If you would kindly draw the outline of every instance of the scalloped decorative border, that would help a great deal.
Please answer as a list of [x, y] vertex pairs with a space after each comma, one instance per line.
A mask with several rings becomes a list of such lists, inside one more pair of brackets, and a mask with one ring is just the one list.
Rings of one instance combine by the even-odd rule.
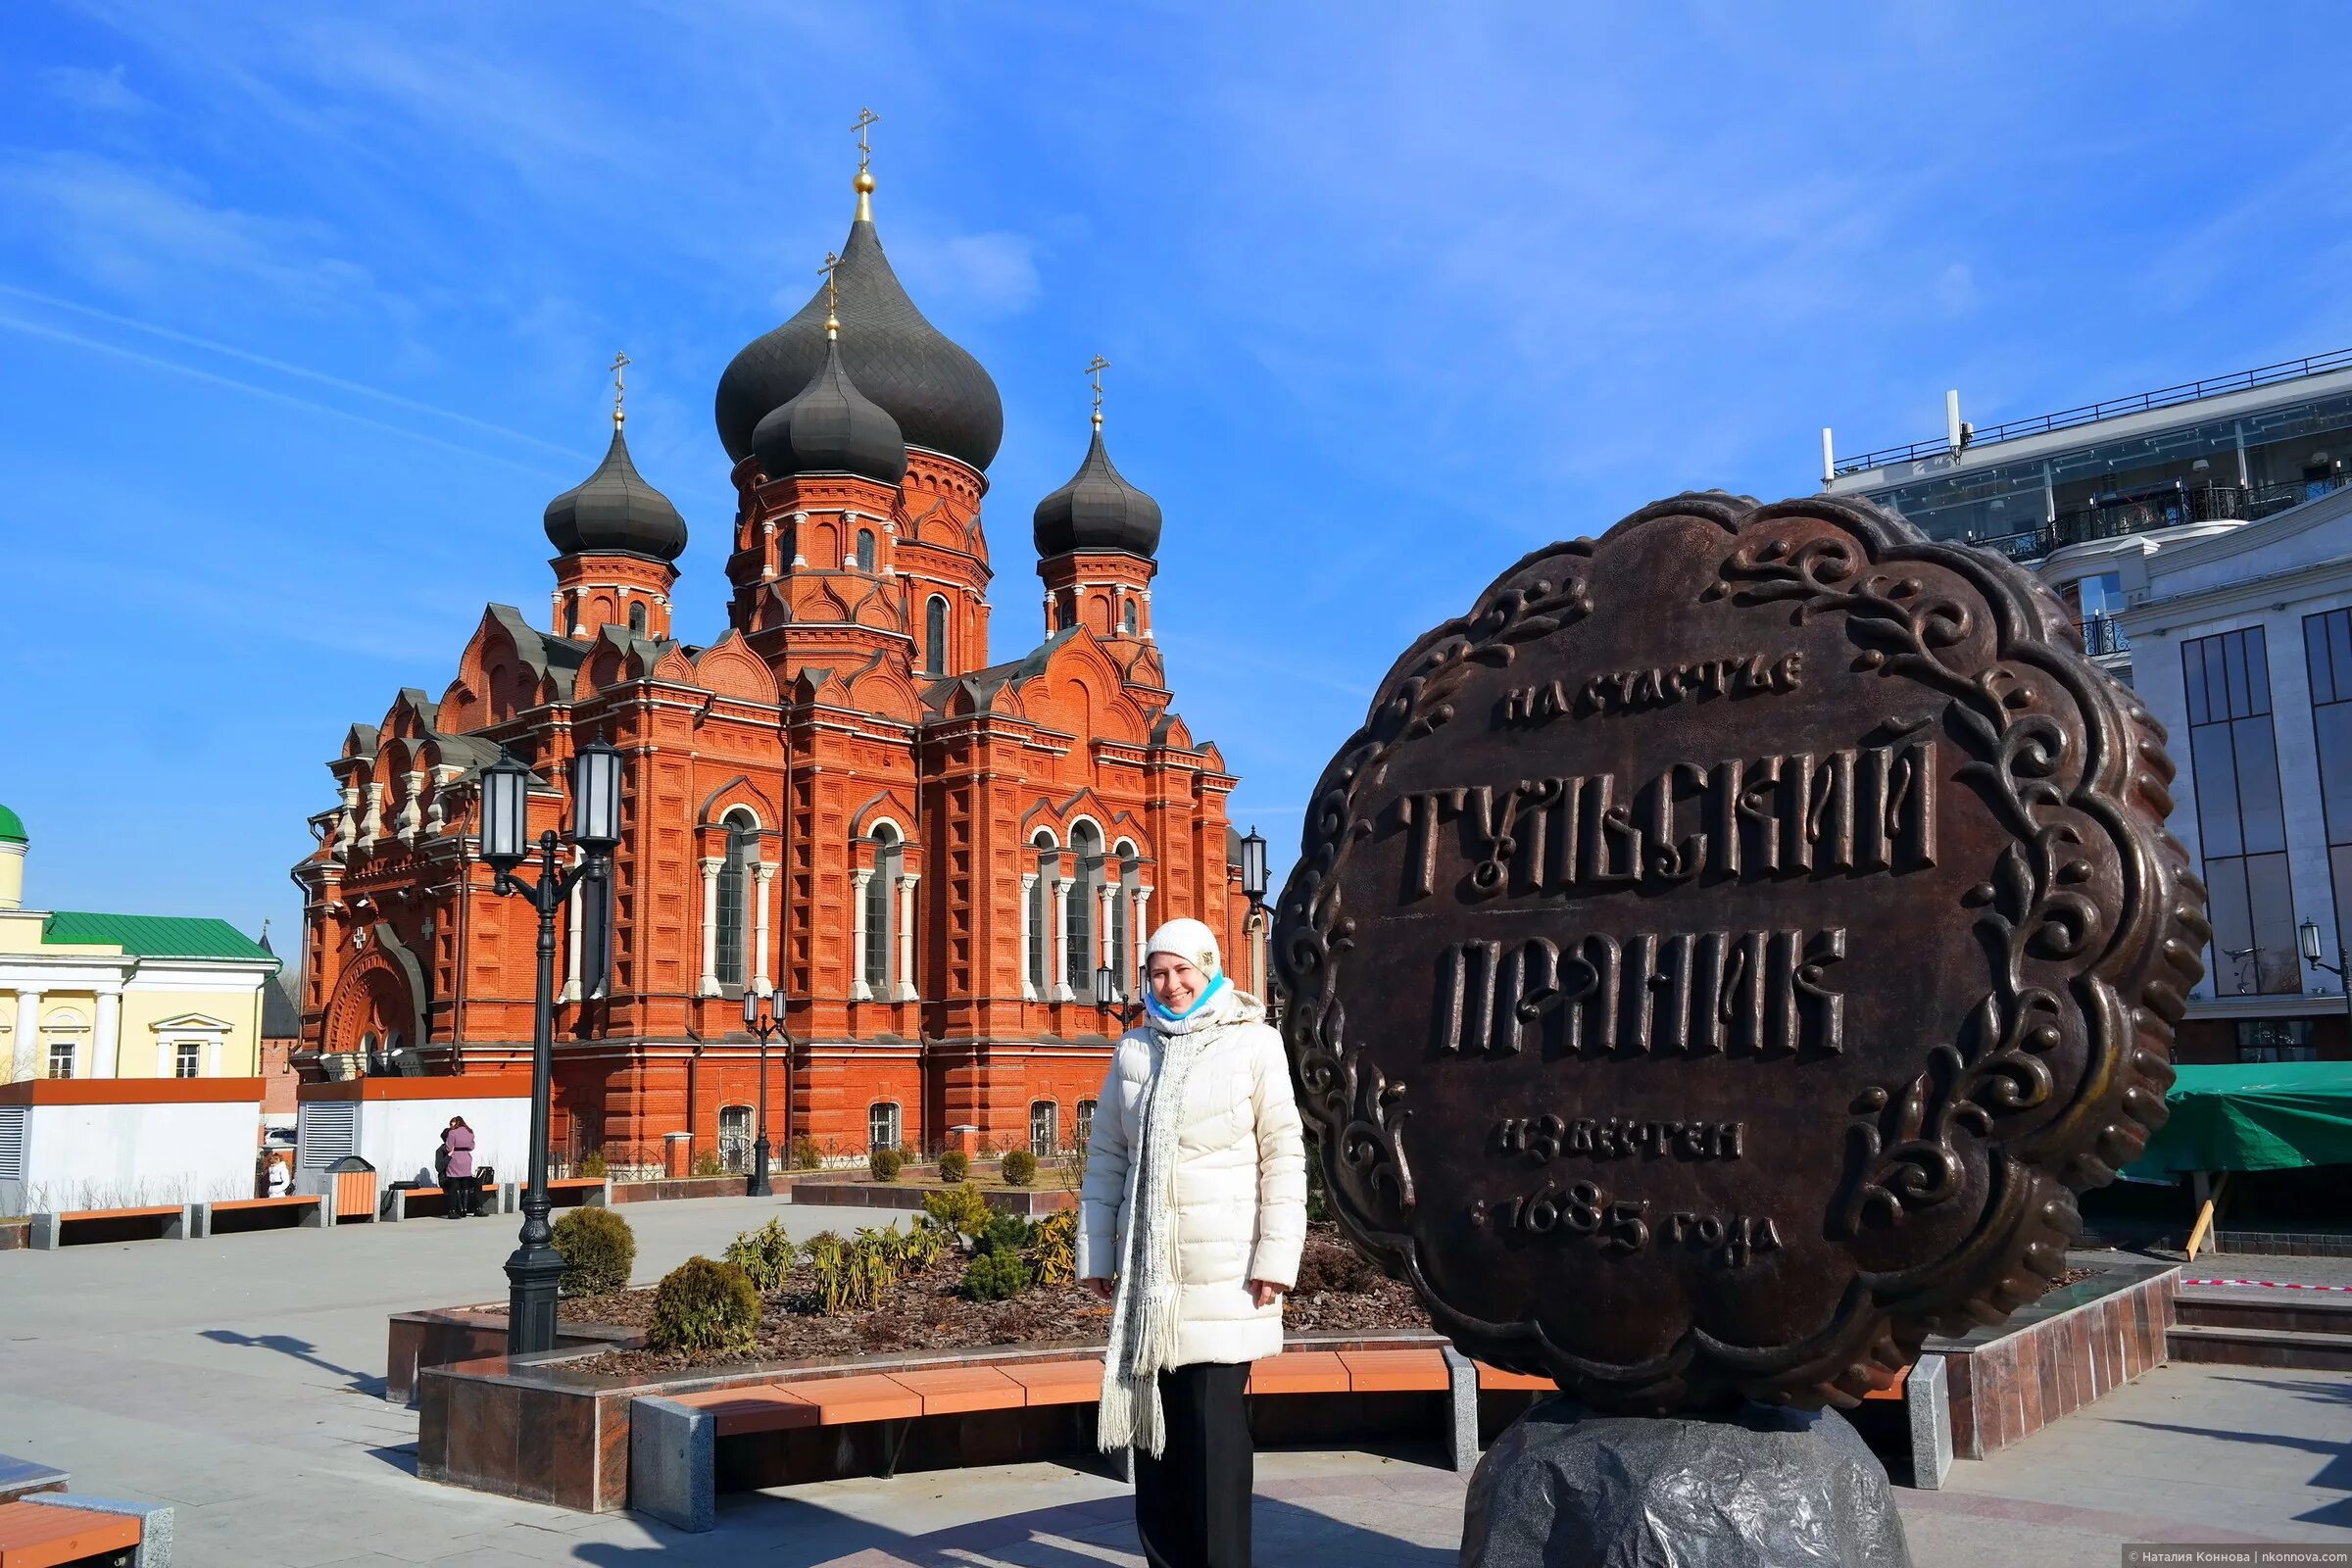
[[[1360, 728], [1335, 755], [1315, 789], [1298, 862], [1278, 904], [1272, 953], [1291, 1001], [1284, 1028], [1338, 1216], [1352, 1238], [1414, 1285], [1439, 1327], [1486, 1359], [1546, 1373], [1597, 1407], [1662, 1411], [1742, 1396], [1809, 1406], [1853, 1403], [1914, 1358], [1926, 1333], [1996, 1322], [2048, 1288], [2080, 1224], [2071, 1191], [2108, 1182], [2165, 1119], [2171, 1039], [2202, 968], [2204, 890], [2162, 821], [2172, 806], [2162, 726], [2081, 652], [2063, 605], [2022, 567], [1969, 547], [1932, 542], [1897, 516], [1868, 503], [1816, 498], [1773, 505], [1713, 491], [1662, 500], [1628, 515], [1602, 536], [1534, 551], [1497, 577], [1468, 614], [1423, 636], [1389, 670]], [[1427, 1281], [1409, 1226], [1419, 1200], [1405, 1143], [1409, 1095], [1349, 1043], [1338, 980], [1356, 927], [1341, 901], [1338, 874], [1372, 828], [1354, 804], [1383, 780], [1394, 753], [1451, 721], [1450, 696], [1476, 669], [1508, 666], [1519, 646], [1590, 613], [1589, 572], [1609, 541], [1668, 518], [1705, 521], [1734, 536], [1795, 518], [1828, 523], [1859, 547], [1835, 573], [1808, 573], [1750, 554], [1755, 598], [1838, 611], [1881, 633], [1882, 672], [1929, 679], [1979, 710], [1980, 737], [2005, 760], [1983, 768], [2014, 834], [2030, 846], [2006, 886], [1982, 889], [1987, 913], [2023, 947], [2052, 922], [2076, 930], [2084, 911], [2063, 886], [2069, 846], [2044, 817], [2089, 819], [2110, 839], [2125, 887], [2105, 944], [2082, 952], [2073, 980], [2088, 1047], [2083, 1072], [2062, 1115], [2013, 1148], [1997, 1138], [1997, 1117], [1972, 1097], [1946, 1094], [1938, 1111], [1984, 1141], [1989, 1184], [1984, 1211], [1970, 1235], [1942, 1258], [1887, 1278], [1859, 1274], [1823, 1329], [1793, 1345], [1758, 1348], [1725, 1345], [1692, 1326], [1667, 1353], [1637, 1366], [1602, 1363], [1565, 1351], [1535, 1324], [1481, 1321], [1441, 1298]], [[1899, 567], [1914, 563], [1946, 570], [1973, 591], [1993, 628], [1992, 659], [1977, 687], [1935, 656], [1963, 637], [1970, 609], [1954, 600], [1929, 601]], [[2066, 728], [2039, 714], [2012, 726], [1994, 672], [2024, 669], [2062, 690], [2082, 721], [2083, 755], [2070, 789], [2049, 782], [2068, 767]], [[1993, 1021], [2000, 1054], [2041, 1073], [2046, 1101], [2046, 1074], [2022, 1039], [2023, 1019], [2055, 998], [2012, 984]], [[1917, 1081], [1870, 1109], [1918, 1132]], [[1806, 546], [1836, 557], [1835, 533]], [[1902, 1206], [1900, 1182], [1877, 1200]]]

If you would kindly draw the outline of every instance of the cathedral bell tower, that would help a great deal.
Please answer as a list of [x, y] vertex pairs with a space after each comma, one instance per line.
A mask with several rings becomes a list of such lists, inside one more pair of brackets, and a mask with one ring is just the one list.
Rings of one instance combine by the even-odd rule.
[[[894, 273], [875, 228], [866, 128], [875, 118], [860, 116], [856, 217], [838, 259], [828, 259], [824, 284], [798, 314], [741, 349], [720, 378], [713, 413], [740, 499], [731, 576], [735, 589], [730, 620], [773, 663], [790, 648], [817, 647], [814, 620], [858, 628], [826, 655], [834, 662], [853, 650], [868, 652], [877, 610], [868, 591], [843, 575], [825, 598], [809, 597], [821, 573], [862, 573], [881, 580], [899, 618], [892, 629], [915, 678], [959, 674], [987, 663], [990, 564], [980, 514], [987, 469], [1003, 437], [1003, 408], [995, 383], [976, 360], [925, 319]], [[786, 429], [769, 422], [804, 397], [811, 398]], [[859, 566], [860, 533], [871, 533], [871, 565]], [[877, 413], [895, 427], [887, 442], [872, 433]]]
[[834, 277], [841, 260], [828, 256], [824, 350], [814, 375], [799, 393], [764, 416], [755, 427], [747, 492], [728, 572], [735, 585], [729, 620], [788, 682], [811, 662], [827, 663], [907, 649], [906, 617], [896, 559], [900, 490], [909, 459], [898, 422], [858, 388], [843, 364]]
[[671, 588], [678, 574], [674, 564], [688, 542], [686, 524], [671, 502], [643, 478], [634, 466], [625, 443], [622, 371], [629, 361], [617, 354], [612, 368], [614, 379], [613, 432], [606, 458], [584, 482], [551, 501], [544, 514], [545, 529], [558, 554], [554, 561], [553, 627], [561, 636], [590, 640], [607, 624], [660, 639], [671, 635]]
[[1109, 363], [1099, 356], [1087, 369], [1094, 382], [1093, 433], [1087, 454], [1073, 478], [1037, 505], [1032, 530], [1045, 591], [1046, 633], [1050, 637], [1073, 625], [1085, 625], [1110, 647], [1133, 682], [1164, 690], [1164, 670], [1152, 637], [1151, 584], [1156, 573], [1155, 552], [1162, 528], [1162, 510], [1152, 498], [1126, 480], [1112, 464], [1103, 441], [1101, 372]]

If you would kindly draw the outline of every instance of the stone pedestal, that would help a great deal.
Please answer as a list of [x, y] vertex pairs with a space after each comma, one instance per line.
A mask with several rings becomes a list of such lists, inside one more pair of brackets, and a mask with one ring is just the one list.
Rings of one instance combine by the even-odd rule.
[[1466, 1503], [1461, 1568], [1777, 1568], [1795, 1563], [1840, 1568], [1909, 1568], [1911, 1560], [1883, 1468], [1848, 1423], [1835, 1411], [1807, 1412], [1750, 1403], [1722, 1418], [1602, 1416], [1557, 1396], [1544, 1401], [1504, 1432], [1477, 1466]]

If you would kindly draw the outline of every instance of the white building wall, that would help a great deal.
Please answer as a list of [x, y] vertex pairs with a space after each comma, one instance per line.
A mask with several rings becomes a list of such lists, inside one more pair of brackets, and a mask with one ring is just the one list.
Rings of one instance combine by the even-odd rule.
[[255, 1102], [65, 1104], [34, 1103], [26, 1107], [25, 1175], [21, 1182], [0, 1181], [0, 1212], [30, 1213], [219, 1200], [254, 1197], [258, 1154], [259, 1106]]
[[[2195, 772], [2190, 752], [2182, 649], [2196, 638], [2260, 626], [2264, 633], [2295, 924], [2311, 919], [2320, 926], [2324, 954], [2333, 960], [2337, 937], [2304, 627], [2305, 616], [2352, 607], [2352, 499], [2339, 494], [2198, 544], [2151, 558], [2147, 598], [2125, 612], [2122, 622], [2132, 643], [2132, 684], [2136, 694], [2169, 733], [2168, 749], [2178, 768], [2170, 827], [2189, 851], [2192, 866], [2203, 875]], [[2207, 976], [2194, 993], [2203, 1015], [2273, 1016], [2329, 1011], [2342, 1004], [2338, 979], [2296, 960], [2303, 984], [2302, 994], [2235, 995], [2234, 969], [2208, 950]]]
[[456, 1098], [359, 1102], [358, 1153], [377, 1168], [379, 1184], [408, 1180], [434, 1183], [434, 1157], [442, 1132], [452, 1117], [463, 1116], [475, 1136], [474, 1164], [494, 1166], [501, 1181], [522, 1179], [528, 1155], [529, 1102], [527, 1099]]

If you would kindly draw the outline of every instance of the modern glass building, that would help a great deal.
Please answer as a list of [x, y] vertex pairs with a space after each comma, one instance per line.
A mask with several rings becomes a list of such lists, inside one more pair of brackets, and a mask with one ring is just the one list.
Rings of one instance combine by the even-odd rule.
[[1952, 416], [1944, 439], [1829, 462], [1825, 491], [1880, 501], [1937, 538], [1967, 540], [2029, 564], [2076, 611], [2087, 652], [2136, 692], [2169, 732], [2178, 774], [2171, 826], [2208, 885], [2214, 937], [2177, 1050], [2184, 1062], [2352, 1057], [2343, 968], [2352, 939], [2352, 351], [2276, 366], [1973, 431]]

